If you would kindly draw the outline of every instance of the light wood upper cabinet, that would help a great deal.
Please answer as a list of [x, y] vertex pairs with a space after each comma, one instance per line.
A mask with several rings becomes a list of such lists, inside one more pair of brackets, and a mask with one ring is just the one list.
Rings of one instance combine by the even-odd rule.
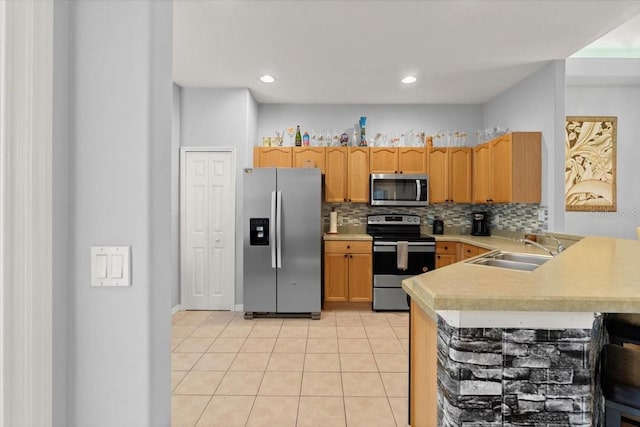
[[370, 173], [398, 173], [398, 149], [393, 147], [372, 147], [370, 150]]
[[322, 174], [326, 174], [325, 159], [325, 147], [293, 147], [293, 167], [299, 168], [301, 167], [305, 167], [305, 161], [311, 162], [315, 167], [320, 169]]
[[426, 173], [426, 149], [422, 147], [372, 147], [370, 150], [370, 173], [391, 173], [414, 174], [422, 174]]
[[348, 158], [347, 201], [358, 203], [367, 203], [369, 200], [369, 148], [349, 147]]
[[492, 173], [491, 184], [492, 191], [491, 198], [491, 202], [510, 202], [512, 198], [513, 178], [513, 163], [512, 140], [509, 135], [504, 135], [490, 142], [491, 148]]
[[514, 132], [502, 136], [474, 148], [474, 202], [481, 203], [539, 203], [541, 199], [541, 132]]
[[458, 203], [470, 203], [472, 200], [472, 164], [473, 152], [471, 148], [465, 147], [449, 148], [449, 196], [451, 201]]
[[477, 145], [474, 149], [473, 182], [474, 190], [473, 201], [476, 203], [487, 203], [491, 197], [491, 185], [492, 173], [491, 169], [492, 165], [490, 153], [491, 148], [489, 143]]
[[345, 147], [326, 147], [326, 154], [325, 192], [325, 202], [346, 202], [348, 198], [348, 190], [347, 186], [348, 180], [348, 161], [349, 149]]
[[429, 148], [428, 159], [429, 181], [429, 203], [440, 203], [448, 201], [449, 196], [448, 191], [448, 161], [449, 157], [447, 148], [438, 148]]
[[292, 167], [292, 147], [254, 147], [254, 159], [253, 163], [254, 167]]
[[429, 181], [429, 201], [432, 203], [453, 202], [460, 203], [470, 203], [472, 199], [471, 171], [472, 161], [472, 148], [462, 147], [446, 148], [438, 147], [429, 149], [428, 159]]
[[404, 174], [422, 174], [426, 173], [426, 148], [422, 147], [402, 147], [398, 149], [398, 172]]

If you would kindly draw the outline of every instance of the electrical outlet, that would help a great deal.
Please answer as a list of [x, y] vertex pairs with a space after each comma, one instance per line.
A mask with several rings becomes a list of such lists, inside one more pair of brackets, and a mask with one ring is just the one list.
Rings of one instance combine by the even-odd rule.
[[538, 221], [544, 221], [545, 217], [545, 209], [543, 208], [538, 208]]
[[500, 223], [500, 215], [498, 214], [497, 213], [494, 217], [494, 219], [495, 225], [499, 225]]

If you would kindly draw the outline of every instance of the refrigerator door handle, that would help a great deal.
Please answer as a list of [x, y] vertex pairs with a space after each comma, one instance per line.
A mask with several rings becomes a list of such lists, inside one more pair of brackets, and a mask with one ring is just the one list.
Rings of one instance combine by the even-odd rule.
[[276, 191], [271, 191], [271, 210], [269, 231], [271, 255], [271, 267], [276, 269], [276, 244], [277, 244], [275, 236], [276, 226], [275, 222], [276, 216]]
[[282, 268], [282, 207], [282, 191], [277, 191], [277, 222], [276, 227], [277, 237], [276, 242], [277, 240], [277, 253], [276, 257], [277, 263], [277, 268]]

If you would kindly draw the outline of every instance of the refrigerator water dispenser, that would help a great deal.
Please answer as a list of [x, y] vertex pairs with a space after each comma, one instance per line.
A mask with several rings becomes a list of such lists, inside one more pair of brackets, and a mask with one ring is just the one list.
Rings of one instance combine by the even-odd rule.
[[269, 218], [249, 218], [250, 234], [250, 246], [269, 246]]

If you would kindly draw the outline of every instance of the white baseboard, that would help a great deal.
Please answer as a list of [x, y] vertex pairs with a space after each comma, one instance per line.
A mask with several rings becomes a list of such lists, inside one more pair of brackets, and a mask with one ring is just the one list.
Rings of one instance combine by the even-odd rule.
[[184, 307], [180, 304], [178, 304], [171, 309], [171, 314], [172, 316], [178, 312], [180, 311], [184, 311], [185, 310]]
[[236, 304], [234, 308], [234, 311], [238, 312], [242, 312], [244, 311], [243, 306], [243, 304]]

